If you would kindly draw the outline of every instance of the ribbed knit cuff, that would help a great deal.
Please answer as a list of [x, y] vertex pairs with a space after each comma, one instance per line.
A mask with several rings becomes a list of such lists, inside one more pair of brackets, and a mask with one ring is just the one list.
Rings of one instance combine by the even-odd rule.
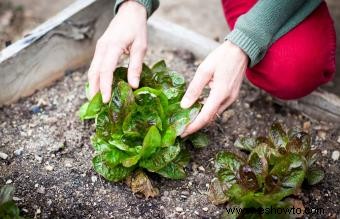
[[226, 41], [227, 40], [231, 41], [234, 44], [240, 47], [248, 56], [250, 60], [249, 66], [252, 67], [258, 63], [263, 57], [264, 53], [258, 45], [250, 38], [244, 33], [238, 29], [235, 28], [234, 30], [229, 33], [226, 37]]
[[[133, 0], [143, 5], [146, 9], [147, 13], [147, 17], [150, 17], [155, 10], [159, 7], [159, 1], [157, 0]], [[114, 13], [115, 15], [118, 11], [119, 7], [125, 0], [116, 0], [116, 2], [114, 8]]]

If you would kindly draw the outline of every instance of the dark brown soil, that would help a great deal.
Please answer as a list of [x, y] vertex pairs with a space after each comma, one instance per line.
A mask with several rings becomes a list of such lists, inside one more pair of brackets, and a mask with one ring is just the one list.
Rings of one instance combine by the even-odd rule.
[[[171, 181], [152, 175], [153, 182], [160, 190], [160, 196], [153, 199], [145, 200], [132, 194], [125, 184], [108, 182], [96, 174], [91, 167], [91, 159], [94, 152], [90, 144], [90, 137], [94, 130], [93, 123], [80, 121], [75, 113], [85, 100], [84, 85], [87, 79], [85, 71], [73, 71], [50, 87], [39, 91], [30, 97], [23, 99], [12, 105], [0, 108], [0, 151], [9, 155], [6, 160], [0, 158], [0, 185], [11, 184], [16, 187], [15, 199], [24, 216], [40, 218], [217, 218], [226, 206], [213, 206], [206, 197], [208, 185], [214, 174], [212, 162], [218, 150], [233, 150], [233, 143], [238, 136], [265, 134], [268, 126], [274, 121], [281, 121], [288, 127], [296, 126], [303, 127], [313, 135], [313, 145], [323, 151], [322, 159], [318, 163], [326, 172], [326, 177], [319, 185], [312, 187], [305, 186], [299, 198], [304, 202], [305, 207], [314, 208], [324, 208], [324, 215], [304, 215], [309, 218], [336, 218], [340, 216], [339, 196], [340, 192], [340, 170], [339, 161], [335, 161], [331, 158], [333, 151], [340, 149], [337, 141], [340, 134], [340, 125], [318, 121], [305, 117], [300, 113], [280, 106], [274, 103], [271, 97], [245, 84], [242, 88], [239, 100], [211, 126], [205, 129], [211, 141], [207, 148], [199, 150], [192, 150], [193, 159], [187, 169], [188, 177], [182, 181]], [[163, 57], [172, 68], [184, 74], [188, 79], [192, 77], [197, 63], [191, 54], [185, 51], [151, 50], [147, 57], [147, 63], [153, 63]], [[311, 122], [311, 129], [307, 126]]]

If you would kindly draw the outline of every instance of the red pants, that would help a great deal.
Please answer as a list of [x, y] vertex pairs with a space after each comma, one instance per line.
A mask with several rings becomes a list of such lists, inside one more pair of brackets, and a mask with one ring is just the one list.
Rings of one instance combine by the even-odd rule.
[[[268, 50], [263, 60], [255, 66], [247, 69], [246, 76], [253, 84], [274, 96], [283, 99], [294, 99], [302, 97], [310, 93], [319, 86], [329, 81], [333, 78], [335, 71], [335, 62], [336, 36], [332, 19], [330, 16], [326, 3], [323, 2], [319, 7], [302, 22], [289, 32], [276, 41]], [[258, 0], [222, 0], [223, 7], [227, 23], [232, 30], [239, 16], [247, 12]]]

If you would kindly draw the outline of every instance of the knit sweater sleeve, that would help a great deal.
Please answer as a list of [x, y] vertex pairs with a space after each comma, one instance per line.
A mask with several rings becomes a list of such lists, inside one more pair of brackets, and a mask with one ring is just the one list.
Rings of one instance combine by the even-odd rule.
[[261, 61], [270, 45], [301, 22], [320, 4], [322, 0], [259, 0], [247, 13], [239, 17], [235, 25], [235, 29], [227, 35], [226, 39], [229, 40], [240, 47], [249, 57], [250, 61], [250, 68]]
[[[155, 10], [159, 7], [159, 0], [134, 0], [146, 7], [147, 14], [149, 18]], [[118, 11], [119, 7], [125, 0], [116, 0], [116, 2], [114, 8], [114, 13], [115, 15]]]

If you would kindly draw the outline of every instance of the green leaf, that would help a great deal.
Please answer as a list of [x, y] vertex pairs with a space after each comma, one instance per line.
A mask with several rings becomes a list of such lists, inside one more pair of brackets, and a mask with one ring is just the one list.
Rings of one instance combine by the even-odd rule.
[[101, 109], [103, 105], [102, 101], [102, 97], [99, 91], [92, 99], [91, 101], [82, 105], [79, 111], [79, 115], [82, 120], [91, 119], [95, 118], [97, 114]]
[[182, 150], [172, 162], [171, 162], [163, 168], [156, 172], [164, 177], [177, 180], [180, 179], [182, 179], [186, 177], [186, 174], [183, 168], [187, 165], [190, 159], [190, 155], [188, 151], [186, 150]]
[[157, 171], [157, 173], [166, 178], [174, 179], [175, 180], [183, 179], [187, 176], [186, 175], [185, 171], [184, 171], [182, 166], [173, 162], [171, 162], [161, 169]]
[[202, 148], [206, 147], [209, 143], [209, 139], [208, 139], [207, 135], [201, 132], [197, 132], [193, 134], [188, 137], [189, 141], [191, 141], [191, 142], [195, 148]]
[[175, 126], [169, 126], [165, 132], [162, 138], [162, 145], [163, 147], [167, 147], [169, 146], [174, 145], [177, 137], [176, 131], [174, 127]]
[[119, 81], [116, 87], [114, 87], [110, 103], [109, 104], [109, 109], [108, 113], [109, 113], [111, 119], [111, 123], [113, 123], [116, 130], [121, 130], [121, 127], [123, 123], [124, 119], [135, 107], [135, 98], [131, 87], [124, 81]]
[[127, 158], [122, 161], [122, 165], [125, 167], [131, 167], [137, 164], [141, 157], [140, 155], [134, 155], [136, 156], [132, 156]]
[[154, 74], [150, 68], [147, 65], [143, 64], [142, 70], [140, 83], [140, 87], [147, 87], [156, 88], [156, 83], [154, 79], [153, 78]]
[[167, 111], [168, 107], [168, 101], [165, 95], [160, 91], [148, 87], [144, 87], [134, 91], [134, 93], [137, 104], [145, 107], [152, 108], [156, 109], [158, 113], [162, 120], [163, 122], [165, 119], [165, 112]]
[[306, 164], [304, 160], [302, 157], [296, 154], [289, 154], [286, 156], [281, 158], [277, 163], [272, 169], [270, 173], [272, 175], [278, 176], [284, 187], [300, 187], [304, 179], [305, 175], [306, 168]]
[[161, 145], [161, 136], [156, 126], [151, 126], [149, 130], [144, 138], [143, 145], [141, 153], [141, 155], [143, 158], [147, 158], [151, 156]]
[[308, 151], [306, 156], [307, 162], [308, 167], [311, 167], [316, 161], [319, 158], [320, 154], [320, 150], [316, 149], [314, 150], [312, 150]]
[[250, 152], [256, 147], [257, 143], [256, 139], [251, 137], [240, 137], [242, 138], [238, 138], [234, 144], [234, 146], [246, 151]]
[[116, 69], [114, 73], [114, 80], [113, 87], [117, 87], [115, 86], [119, 83], [117, 82], [123, 81], [127, 82], [127, 73], [128, 69], [124, 67], [120, 67], [116, 68]]
[[309, 169], [308, 170], [306, 176], [307, 181], [309, 185], [314, 185], [320, 182], [324, 177], [325, 176], [324, 171], [320, 170], [322, 169], [315, 168], [311, 168]]
[[182, 109], [179, 105], [179, 103], [175, 105], [177, 106], [177, 107], [175, 112], [170, 116], [169, 121], [169, 125], [171, 125], [175, 128], [176, 132], [177, 137], [178, 136], [182, 134], [188, 124], [194, 120], [198, 114], [201, 108], [201, 105], [199, 104], [195, 104], [192, 108], [186, 109]]
[[118, 165], [129, 156], [125, 153], [117, 149], [113, 148], [111, 150], [102, 152], [101, 154], [97, 155], [98, 159], [100, 159], [104, 162], [111, 167], [114, 167]]
[[9, 185], [5, 185], [1, 188], [0, 193], [0, 218], [5, 219], [20, 219], [20, 211], [13, 200], [14, 188], [14, 187]]
[[134, 133], [136, 135], [140, 134], [141, 136], [145, 136], [147, 132], [148, 129], [152, 126], [156, 126], [159, 130], [163, 130], [163, 126], [162, 121], [156, 110], [152, 108], [142, 107], [144, 108], [135, 108], [132, 112], [127, 115], [123, 123], [122, 129], [123, 129], [124, 134], [130, 134]]
[[156, 172], [161, 169], [165, 167], [168, 164], [175, 159], [180, 152], [181, 149], [179, 144], [175, 144], [175, 145], [164, 148], [162, 148], [151, 157], [148, 159], [142, 159], [139, 163], [140, 166], [146, 169], [151, 172]]
[[120, 181], [124, 179], [131, 174], [134, 169], [134, 167], [130, 167], [128, 168], [121, 165], [120, 164], [116, 166], [112, 167], [105, 162], [102, 158], [101, 156], [95, 156], [93, 159], [93, 166], [95, 171], [101, 175], [106, 179], [110, 181], [116, 182]]
[[6, 185], [2, 187], [0, 191], [0, 205], [4, 204], [4, 203], [12, 201], [12, 200], [14, 193], [14, 187], [9, 185]]
[[215, 161], [215, 167], [217, 175], [217, 176], [221, 182], [225, 182], [227, 183], [235, 181], [237, 177], [239, 169], [244, 163], [243, 159], [233, 153], [229, 152], [221, 152], [217, 154]]
[[284, 130], [281, 124], [279, 123], [274, 123], [271, 127], [269, 134], [271, 140], [274, 144], [276, 148], [285, 148], [288, 142], [288, 138], [287, 134]]
[[160, 61], [154, 64], [152, 68], [151, 69], [154, 73], [163, 72], [167, 71], [167, 67], [165, 61], [163, 60]]
[[101, 138], [100, 138], [96, 135], [91, 138], [91, 142], [93, 147], [97, 152], [101, 152], [110, 150], [114, 147], [103, 139]]

